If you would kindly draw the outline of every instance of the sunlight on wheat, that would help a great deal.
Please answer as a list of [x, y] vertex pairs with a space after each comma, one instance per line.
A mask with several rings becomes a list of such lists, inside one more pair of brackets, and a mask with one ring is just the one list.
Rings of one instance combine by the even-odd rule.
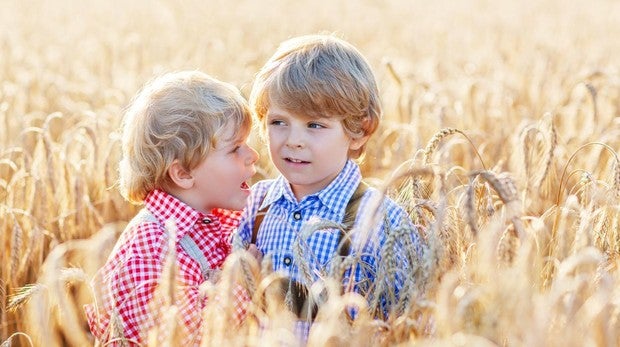
[[[129, 100], [144, 82], [162, 71], [200, 69], [235, 85], [247, 96], [255, 73], [282, 40], [305, 32], [336, 31], [357, 46], [375, 69], [385, 111], [378, 131], [370, 138], [361, 168], [366, 181], [380, 191], [375, 201], [365, 209], [359, 235], [369, 235], [371, 226], [384, 221], [379, 208], [383, 193], [405, 207], [424, 242], [421, 253], [394, 254], [392, 245], [405, 244], [410, 228], [393, 229], [384, 248], [376, 282], [365, 296], [340, 291], [346, 268], [365, 265], [357, 255], [334, 259], [327, 267], [313, 272], [305, 261], [315, 256], [303, 240], [320, 229], [339, 229], [343, 226], [316, 221], [303, 227], [294, 257], [320, 308], [309, 336], [309, 346], [616, 346], [620, 344], [620, 87], [620, 42], [615, 37], [620, 4], [612, 1], [585, 2], [437, 1], [334, 2], [322, 1], [171, 1], [44, 2], [36, 1], [5, 1], [0, 18], [0, 240], [3, 250], [0, 265], [0, 340], [3, 346], [89, 346], [95, 342], [86, 325], [82, 305], [97, 301], [97, 289], [88, 284], [97, 268], [103, 264], [125, 224], [140, 208], [124, 202], [117, 189], [117, 164], [120, 157], [119, 120]], [[285, 280], [266, 261], [261, 265], [243, 251], [229, 257], [217, 283], [205, 283], [200, 292], [211, 299], [203, 310], [202, 346], [297, 346], [293, 314], [287, 309]], [[149, 335], [150, 346], [178, 345], [183, 333], [174, 299], [180, 290], [175, 281], [174, 254], [170, 251], [153, 310], [161, 319]], [[379, 319], [380, 298], [395, 296], [387, 284], [393, 276], [405, 276], [405, 286], [388, 319]], [[260, 154], [255, 180], [277, 175], [264, 142], [255, 135], [249, 140]], [[251, 297], [245, 321], [236, 324], [230, 291], [240, 285]], [[113, 313], [110, 335], [123, 337], [122, 327]], [[348, 314], [354, 307], [358, 313], [354, 318]]]

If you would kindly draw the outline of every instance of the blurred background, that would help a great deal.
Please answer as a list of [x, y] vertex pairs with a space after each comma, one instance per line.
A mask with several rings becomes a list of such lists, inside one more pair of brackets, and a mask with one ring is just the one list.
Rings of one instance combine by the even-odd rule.
[[[381, 127], [369, 144], [362, 172], [372, 183], [381, 184], [403, 163], [433, 163], [447, 174], [451, 187], [466, 184], [468, 171], [486, 169], [509, 173], [515, 178], [524, 217], [539, 219], [547, 226], [539, 243], [553, 243], [551, 216], [567, 194], [579, 192], [584, 183], [594, 182], [607, 189], [597, 197], [579, 200], [586, 211], [606, 208], [605, 221], [610, 220], [604, 236], [590, 237], [586, 246], [595, 246], [612, 261], [619, 250], [617, 198], [606, 201], [620, 185], [617, 152], [620, 147], [620, 1], [608, 0], [566, 0], [520, 1], [498, 0], [428, 1], [384, 0], [333, 1], [247, 0], [125, 1], [61, 0], [0, 0], [0, 272], [0, 341], [26, 344], [28, 338], [12, 335], [18, 331], [30, 336], [49, 318], [44, 314], [27, 317], [22, 305], [38, 290], [46, 275], [61, 277], [59, 270], [76, 264], [85, 268], [88, 257], [76, 255], [66, 243], [91, 238], [101, 230], [131, 218], [137, 209], [123, 201], [115, 187], [119, 147], [117, 130], [125, 106], [141, 86], [157, 74], [182, 69], [198, 69], [237, 86], [247, 97], [254, 75], [282, 41], [297, 35], [325, 32], [334, 33], [355, 45], [368, 59], [377, 76], [385, 111]], [[261, 141], [256, 137], [253, 144], [261, 154], [258, 179], [275, 175]], [[612, 332], [618, 325], [618, 296], [617, 292], [603, 301], [616, 320], [605, 327]], [[455, 129], [468, 136], [454, 136], [437, 148], [428, 145], [445, 128]], [[505, 335], [490, 328], [473, 331], [505, 346]], [[461, 253], [443, 271], [456, 267], [464, 271], [471, 260]], [[455, 322], [451, 329], [441, 329], [443, 316], [436, 316], [438, 335], [447, 336], [463, 327]], [[45, 262], [55, 246], [66, 246], [55, 263]], [[94, 268], [105, 259], [107, 246], [101, 246], [96, 254]], [[61, 319], [48, 325], [50, 331], [71, 323]], [[579, 249], [568, 247], [557, 259], [561, 261]], [[532, 300], [531, 295], [512, 299], [523, 304]], [[451, 230], [466, 229], [462, 219]], [[58, 343], [74, 345], [65, 335]], [[605, 146], [580, 147], [594, 141]], [[566, 230], [582, 230], [577, 222]], [[617, 332], [606, 341], [617, 342]], [[412, 199], [402, 195], [399, 200], [406, 203]], [[58, 310], [47, 313], [58, 317]]]

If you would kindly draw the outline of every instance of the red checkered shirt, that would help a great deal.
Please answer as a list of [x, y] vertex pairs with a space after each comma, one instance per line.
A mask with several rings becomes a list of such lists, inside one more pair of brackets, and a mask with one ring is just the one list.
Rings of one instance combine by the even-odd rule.
[[[176, 222], [176, 272], [177, 284], [174, 304], [178, 307], [179, 328], [183, 329], [182, 333], [184, 346], [200, 345], [202, 310], [207, 300], [199, 294], [199, 287], [204, 281], [199, 263], [190, 257], [177, 242], [186, 234], [190, 235], [205, 256], [212, 269], [220, 268], [231, 251], [230, 240], [231, 233], [238, 225], [240, 212], [217, 209], [207, 215], [195, 210], [164, 191], [156, 190], [149, 194], [145, 200], [145, 207], [156, 220], [142, 220], [130, 224], [122, 234], [106, 263], [97, 273], [92, 283], [96, 293], [96, 304], [85, 305], [85, 310], [91, 332], [99, 341], [113, 345], [120, 327], [125, 338], [134, 343], [145, 344], [148, 331], [161, 323], [161, 316], [167, 314], [158, 309], [166, 306], [166, 298], [156, 293], [168, 251], [168, 233], [164, 227], [165, 221], [172, 219]], [[237, 288], [234, 293], [237, 318], [243, 317], [249, 300], [245, 292]]]

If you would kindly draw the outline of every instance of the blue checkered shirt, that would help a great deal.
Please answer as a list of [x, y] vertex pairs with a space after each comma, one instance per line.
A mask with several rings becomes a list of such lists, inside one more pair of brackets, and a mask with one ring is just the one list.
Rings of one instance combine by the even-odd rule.
[[[338, 255], [338, 246], [342, 236], [337, 229], [331, 228], [317, 230], [305, 236], [303, 225], [323, 220], [342, 223], [347, 204], [354, 193], [362, 178], [358, 165], [349, 159], [341, 172], [327, 187], [316, 193], [305, 197], [298, 202], [285, 178], [281, 176], [275, 179], [260, 181], [254, 185], [239, 226], [238, 237], [244, 246], [250, 243], [256, 214], [264, 208], [268, 209], [257, 235], [256, 244], [265, 257], [271, 257], [274, 271], [279, 271], [302, 283], [309, 284], [307, 278], [310, 274], [312, 283], [330, 272], [330, 266]], [[406, 224], [410, 225], [411, 230], [416, 230], [406, 212], [391, 199], [384, 197], [379, 210], [385, 218], [380, 218], [369, 229], [365, 216], [373, 196], [380, 194], [375, 188], [369, 188], [362, 197], [351, 235], [351, 252], [359, 255], [364, 265], [356, 269], [354, 279], [354, 290], [363, 294], [363, 287], [367, 288], [373, 282], [377, 267], [381, 260], [381, 249], [387, 239], [384, 223], [389, 222], [390, 230]], [[303, 245], [305, 250], [303, 255], [308, 266], [304, 269], [296, 258], [295, 245]], [[420, 254], [422, 245], [416, 231], [412, 236], [415, 253]], [[398, 291], [402, 284], [404, 277], [396, 275], [393, 283], [386, 284]], [[365, 228], [357, 227], [364, 222]]]

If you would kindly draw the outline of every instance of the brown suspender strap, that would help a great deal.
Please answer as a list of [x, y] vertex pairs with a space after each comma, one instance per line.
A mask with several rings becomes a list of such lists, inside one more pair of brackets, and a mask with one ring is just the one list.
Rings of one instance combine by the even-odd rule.
[[[344, 230], [340, 232], [340, 241], [338, 251], [339, 256], [346, 256], [350, 254], [350, 237], [349, 232], [353, 227], [357, 215], [357, 211], [362, 198], [369, 186], [361, 180], [347, 204], [343, 221], [342, 221], [345, 225]], [[266, 206], [258, 211], [255, 217], [252, 233], [251, 243], [256, 244], [258, 231], [266, 213], [270, 206]]]
[[357, 215], [358, 209], [362, 199], [361, 199], [369, 187], [365, 182], [361, 181], [349, 200], [345, 209], [345, 213], [343, 223], [345, 225], [344, 229], [340, 231], [340, 241], [338, 250], [338, 254], [343, 257], [349, 256], [351, 241], [350, 232], [353, 228]]
[[[318, 305], [308, 301], [308, 290], [306, 286], [296, 281], [289, 278], [283, 278], [279, 284], [282, 290], [283, 297], [290, 295], [290, 301], [289, 308], [295, 313], [298, 318], [313, 321], [318, 311]], [[369, 187], [365, 182], [361, 181], [349, 200], [345, 209], [345, 214], [343, 220], [344, 228], [340, 232], [340, 239], [338, 247], [338, 255], [344, 257], [350, 255], [351, 242], [349, 233], [354, 225], [361, 199]], [[264, 208], [259, 210], [256, 215], [252, 231], [252, 237], [251, 242], [255, 244], [260, 226], [270, 206]]]
[[268, 205], [262, 209], [260, 209], [257, 213], [255, 217], [254, 223], [252, 231], [252, 235], [251, 242], [252, 244], [256, 244], [258, 231], [267, 212], [270, 206], [271, 205]]

